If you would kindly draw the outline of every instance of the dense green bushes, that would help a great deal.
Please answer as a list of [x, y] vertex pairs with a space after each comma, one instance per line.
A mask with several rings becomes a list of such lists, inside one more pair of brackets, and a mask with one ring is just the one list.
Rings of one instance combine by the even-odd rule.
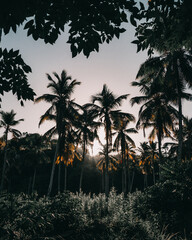
[[126, 196], [116, 193], [115, 189], [112, 189], [108, 198], [103, 194], [92, 194], [76, 193], [67, 192], [50, 198], [37, 194], [27, 195], [22, 193], [18, 194], [5, 194], [0, 196], [0, 240], [32, 240], [43, 239], [47, 240], [60, 239], [74, 240], [78, 239], [87, 240], [102, 240], [106, 239], [119, 240], [179, 240], [183, 239], [188, 240], [192, 239], [192, 176], [191, 172], [192, 166], [191, 162], [186, 162], [179, 164], [173, 162], [165, 163], [162, 167], [162, 181], [142, 191], [136, 191]]
[[[96, 239], [108, 239], [125, 240], [129, 239], [142, 240], [151, 240], [180, 239], [176, 236], [170, 239], [166, 232], [162, 232], [163, 224], [161, 221], [165, 217], [164, 223], [167, 224], [166, 211], [157, 204], [165, 201], [161, 191], [162, 198], [157, 198], [155, 186], [144, 193], [138, 192], [131, 194], [126, 198], [121, 194], [116, 194], [114, 188], [110, 193], [108, 199], [102, 194], [90, 196], [82, 193], [78, 194], [67, 193], [58, 195], [53, 198], [41, 197], [40, 199], [37, 195], [29, 196], [23, 194], [15, 195], [5, 195], [0, 197], [0, 232], [1, 240], [13, 239], [14, 240], [57, 239], [83, 239], [87, 240]], [[172, 196], [166, 195], [172, 200], [180, 196], [176, 193]], [[175, 217], [173, 210], [170, 217]], [[168, 186], [168, 182], [164, 184], [165, 188]], [[171, 189], [173, 185], [169, 184]], [[156, 188], [160, 187], [157, 184]]]

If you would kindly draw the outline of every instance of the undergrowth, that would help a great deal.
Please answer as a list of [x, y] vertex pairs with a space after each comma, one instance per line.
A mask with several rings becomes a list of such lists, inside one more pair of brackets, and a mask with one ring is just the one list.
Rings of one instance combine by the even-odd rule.
[[0, 240], [38, 240], [42, 239], [47, 240], [63, 239], [68, 240], [100, 240], [104, 239], [109, 240], [160, 240], [181, 239], [178, 234], [167, 233], [167, 226], [162, 227], [159, 220], [159, 214], [154, 212], [147, 205], [143, 193], [137, 192], [130, 194], [126, 197], [122, 194], [117, 194], [113, 188], [107, 199], [104, 194], [94, 195], [93, 196], [80, 193], [64, 193], [51, 198], [45, 197], [38, 197], [37, 193], [30, 196], [23, 194], [14, 195], [8, 194], [1, 195], [0, 200]]

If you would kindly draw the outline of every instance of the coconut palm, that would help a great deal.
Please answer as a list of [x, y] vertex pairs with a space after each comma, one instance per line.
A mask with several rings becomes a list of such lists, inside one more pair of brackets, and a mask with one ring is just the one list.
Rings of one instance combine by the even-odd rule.
[[[118, 166], [119, 162], [118, 158], [113, 155], [112, 152], [113, 152], [112, 148], [109, 149], [105, 146], [107, 145], [103, 145], [101, 150], [100, 150], [98, 154], [99, 156], [99, 160], [96, 165], [96, 166], [102, 173], [102, 190], [106, 189], [105, 188], [105, 183], [106, 179], [105, 176], [106, 170], [108, 173], [114, 170], [115, 171], [116, 171]], [[106, 153], [108, 150], [108, 163], [107, 165], [106, 158]], [[107, 168], [109, 169], [106, 169]]]
[[[67, 168], [69, 165], [73, 165], [74, 160], [76, 159], [80, 161], [82, 161], [82, 157], [80, 153], [78, 151], [77, 146], [75, 146], [75, 142], [70, 132], [67, 136], [65, 143], [65, 145], [62, 149], [62, 150], [58, 156], [56, 162], [57, 165], [58, 163], [60, 167], [61, 164], [60, 164], [62, 161], [65, 167], [64, 185], [64, 192], [66, 192], [67, 188]], [[60, 180], [60, 176], [58, 179]], [[60, 175], [60, 172], [59, 173]]]
[[140, 147], [137, 148], [139, 149], [137, 149], [139, 153], [138, 160], [139, 158], [139, 165], [141, 169], [142, 173], [144, 176], [144, 188], [147, 187], [148, 187], [148, 175], [150, 171], [151, 164], [149, 155], [148, 150], [149, 150], [149, 146], [147, 142], [142, 142], [144, 143], [140, 143]]
[[157, 164], [154, 164], [158, 161], [159, 157], [158, 151], [157, 148], [157, 143], [152, 141], [149, 141], [148, 155], [150, 163], [151, 163], [152, 172], [153, 176], [153, 181], [154, 185], [156, 182], [156, 178], [155, 165]]
[[160, 94], [155, 94], [146, 102], [141, 106], [139, 113], [139, 117], [136, 126], [137, 129], [142, 128], [145, 136], [145, 130], [149, 128], [153, 128], [149, 134], [149, 140], [154, 140], [156, 136], [158, 140], [159, 160], [160, 164], [162, 164], [162, 153], [161, 149], [162, 145], [162, 139], [165, 137], [171, 137], [171, 134], [174, 129], [174, 124], [178, 116], [178, 113], [176, 109], [169, 104], [168, 104], [167, 100], [163, 95], [159, 93]]
[[71, 96], [74, 91], [75, 87], [81, 83], [76, 80], [72, 80], [70, 76], [69, 77], [64, 69], [61, 73], [61, 76], [54, 72], [53, 74], [56, 79], [55, 81], [48, 73], [47, 76], [49, 83], [47, 88], [51, 88], [52, 94], [45, 94], [35, 99], [35, 103], [36, 102], [44, 101], [51, 104], [51, 105], [48, 109], [41, 117], [39, 124], [40, 125], [46, 120], [52, 120], [56, 121], [56, 126], [51, 129], [48, 133], [53, 133], [57, 132], [58, 136], [58, 139], [56, 147], [55, 154], [53, 161], [52, 168], [49, 185], [48, 190], [48, 197], [52, 190], [53, 180], [55, 168], [55, 163], [58, 156], [61, 150], [61, 146], [65, 148], [66, 126], [71, 120], [75, 118], [77, 104], [71, 99]]
[[93, 142], [96, 137], [99, 141], [99, 138], [97, 132], [98, 127], [101, 125], [99, 122], [95, 121], [96, 116], [97, 116], [95, 112], [87, 108], [85, 104], [84, 106], [81, 107], [82, 112], [79, 116], [77, 120], [77, 129], [78, 129], [76, 133], [77, 135], [77, 141], [81, 144], [82, 148], [82, 165], [80, 177], [79, 187], [79, 191], [81, 191], [82, 187], [83, 174], [84, 170], [84, 166], [85, 156], [88, 151], [88, 146], [93, 146]]
[[183, 151], [186, 153], [186, 157], [189, 161], [190, 160], [192, 159], [192, 152], [191, 148], [192, 142], [192, 118], [185, 117], [183, 121], [184, 125], [183, 126], [183, 135], [184, 143], [186, 150], [187, 151]]
[[109, 189], [109, 177], [108, 172], [109, 158], [108, 153], [109, 153], [108, 149], [111, 147], [112, 143], [112, 129], [113, 121], [119, 114], [123, 115], [125, 113], [123, 113], [118, 110], [114, 110], [117, 109], [122, 103], [122, 101], [128, 97], [128, 94], [123, 95], [116, 97], [108, 88], [106, 84], [104, 84], [103, 87], [102, 91], [93, 96], [92, 97], [92, 103], [94, 104], [89, 105], [98, 115], [99, 119], [104, 125], [106, 144], [106, 157], [105, 155], [106, 161], [105, 182], [105, 193], [108, 197]]
[[[132, 191], [133, 183], [135, 175], [136, 163], [136, 158], [137, 158], [135, 150], [135, 146], [129, 143], [128, 143], [125, 153], [126, 166], [128, 175], [128, 192], [131, 192]], [[132, 171], [132, 176], [131, 173], [131, 169]]]
[[[179, 143], [178, 154], [178, 160], [181, 161], [182, 151], [182, 144], [183, 140], [182, 133], [182, 121], [183, 117], [182, 112], [182, 99], [192, 100], [192, 95], [186, 92], [187, 87], [192, 87], [192, 57], [191, 52], [188, 52], [182, 49], [171, 52], [166, 52], [157, 57], [152, 58], [148, 59], [145, 63], [141, 65], [140, 69], [137, 75], [137, 78], [140, 78], [140, 84], [137, 84], [140, 88], [142, 85], [142, 91], [144, 91], [146, 95], [153, 95], [154, 93], [161, 92], [165, 93], [165, 94], [170, 101], [178, 106], [179, 116], [179, 130], [178, 139]], [[141, 99], [137, 99], [138, 102], [143, 100]], [[133, 85], [137, 85], [136, 83], [133, 83]]]
[[[183, 145], [182, 158], [183, 162], [185, 160], [191, 160], [192, 156], [191, 148], [192, 140], [192, 119], [187, 117], [183, 117], [183, 138]], [[178, 154], [178, 150], [179, 146], [177, 141], [176, 140], [178, 139], [179, 131], [180, 130], [176, 129], [174, 135], [175, 138], [173, 142], [168, 142], [163, 145], [165, 146], [163, 147], [168, 148], [169, 158], [173, 158], [172, 159], [176, 158], [177, 154]]]
[[130, 114], [126, 116], [119, 116], [114, 123], [114, 128], [113, 128], [117, 136], [116, 137], [114, 141], [114, 145], [115, 150], [119, 151], [119, 147], [121, 150], [121, 156], [123, 169], [122, 174], [122, 192], [126, 193], [127, 189], [127, 178], [126, 159], [126, 150], [127, 152], [129, 148], [129, 144], [130, 144], [135, 147], [135, 144], [131, 137], [128, 135], [131, 133], [137, 133], [137, 130], [133, 128], [127, 128], [128, 124], [132, 121], [135, 121], [134, 115]]
[[4, 128], [4, 137], [5, 141], [4, 154], [3, 166], [1, 179], [0, 192], [0, 194], [3, 189], [4, 185], [4, 183], [5, 173], [7, 160], [7, 156], [8, 142], [8, 134], [11, 133], [12, 133], [14, 137], [19, 137], [21, 134], [21, 132], [13, 127], [17, 126], [21, 121], [24, 121], [24, 119], [21, 119], [15, 120], [16, 113], [12, 110], [10, 112], [6, 112], [2, 111], [0, 113], [1, 120], [0, 121], [0, 128]]

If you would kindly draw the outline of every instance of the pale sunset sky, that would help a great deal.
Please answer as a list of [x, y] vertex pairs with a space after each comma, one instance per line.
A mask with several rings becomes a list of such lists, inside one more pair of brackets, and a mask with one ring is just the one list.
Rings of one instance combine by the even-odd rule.
[[[27, 32], [19, 28], [16, 34], [12, 32], [2, 38], [1, 46], [9, 49], [13, 48], [15, 50], [19, 49], [24, 60], [32, 69], [32, 73], [28, 75], [29, 83], [38, 96], [50, 92], [47, 88], [48, 81], [45, 73], [51, 74], [56, 71], [59, 75], [64, 68], [72, 78], [81, 82], [81, 85], [76, 87], [74, 94], [72, 96], [78, 104], [84, 104], [90, 102], [91, 96], [101, 91], [105, 83], [115, 95], [130, 94], [128, 100], [124, 101], [121, 110], [131, 113], [137, 118], [139, 106], [135, 105], [132, 108], [129, 102], [130, 98], [139, 95], [139, 90], [135, 87], [131, 87], [130, 83], [134, 80], [140, 65], [147, 59], [147, 52], [142, 52], [136, 53], [136, 46], [130, 42], [134, 40], [134, 29], [129, 22], [126, 26], [127, 31], [120, 36], [120, 39], [114, 38], [111, 43], [100, 45], [99, 52], [92, 52], [88, 59], [82, 53], [73, 59], [70, 50], [70, 45], [66, 43], [68, 36], [67, 32], [61, 35], [54, 45], [46, 44], [41, 40], [35, 41], [31, 37], [27, 37]], [[9, 93], [2, 97], [1, 109], [4, 111], [10, 111], [12, 108], [17, 114], [16, 119], [22, 118], [26, 119], [16, 127], [22, 132], [34, 133], [37, 132], [43, 134], [53, 125], [48, 121], [42, 124], [39, 129], [38, 124], [41, 115], [45, 112], [49, 105], [43, 102], [36, 104], [30, 101], [25, 102], [25, 106], [21, 107], [15, 96]], [[137, 145], [144, 140], [142, 132], [138, 134], [132, 134], [131, 136], [135, 141]], [[190, 116], [189, 103], [184, 105], [184, 113]], [[130, 124], [130, 127], [134, 127], [136, 124]], [[95, 146], [95, 153], [99, 147]], [[2, 130], [0, 133], [2, 135]]]

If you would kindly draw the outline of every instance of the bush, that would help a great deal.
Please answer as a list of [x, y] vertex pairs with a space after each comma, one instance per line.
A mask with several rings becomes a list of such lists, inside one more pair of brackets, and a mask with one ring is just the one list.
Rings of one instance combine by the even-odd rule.
[[[58, 195], [52, 198], [44, 197], [38, 197], [37, 195], [29, 196], [24, 194], [14, 195], [4, 195], [0, 197], [0, 227], [0, 240], [5, 240], [9, 239], [16, 240], [36, 240], [40, 239], [51, 240], [57, 239], [78, 240], [80, 239], [85, 240], [128, 240], [159, 240], [178, 239], [169, 236], [164, 232], [161, 231], [161, 224], [159, 224], [160, 216], [159, 209], [164, 210], [156, 204], [158, 194], [155, 192], [155, 188], [150, 188], [147, 193], [136, 192], [125, 198], [123, 194], [118, 194], [112, 189], [107, 199], [104, 194], [94, 195], [87, 195], [82, 193], [78, 194], [67, 193]], [[165, 201], [162, 194], [161, 200]]]
[[181, 236], [188, 235], [186, 236], [190, 237], [192, 226], [192, 203], [191, 199], [185, 199], [184, 196], [185, 189], [183, 185], [174, 180], [167, 180], [163, 183], [159, 183], [153, 186], [148, 188], [142, 193], [137, 192], [131, 195], [131, 201], [133, 216], [143, 220], [153, 222], [157, 228], [161, 229], [166, 226], [168, 233], [176, 233]]

